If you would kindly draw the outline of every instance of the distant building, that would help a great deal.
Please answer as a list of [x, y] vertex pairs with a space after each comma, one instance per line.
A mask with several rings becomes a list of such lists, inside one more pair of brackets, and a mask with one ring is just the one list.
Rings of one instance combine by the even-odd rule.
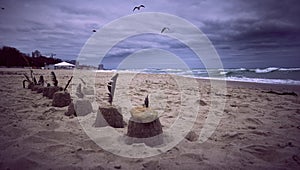
[[99, 64], [98, 66], [98, 70], [104, 70], [104, 65], [103, 64]]
[[32, 56], [33, 58], [40, 57], [41, 57], [41, 55], [40, 51], [36, 50], [33, 52], [32, 51]]

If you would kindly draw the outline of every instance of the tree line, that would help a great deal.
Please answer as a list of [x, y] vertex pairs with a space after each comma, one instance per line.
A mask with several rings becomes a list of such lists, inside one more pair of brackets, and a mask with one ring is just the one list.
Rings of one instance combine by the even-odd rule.
[[[55, 64], [61, 62], [62, 62], [62, 60], [57, 58], [51, 58], [41, 55], [37, 50], [31, 54], [33, 55], [31, 57], [29, 54], [25, 54], [21, 52], [17, 49], [13, 47], [6, 46], [2, 46], [4, 47], [0, 48], [0, 66], [5, 67], [25, 67], [40, 68], [46, 66], [44, 65]], [[35, 55], [38, 54], [40, 55]]]

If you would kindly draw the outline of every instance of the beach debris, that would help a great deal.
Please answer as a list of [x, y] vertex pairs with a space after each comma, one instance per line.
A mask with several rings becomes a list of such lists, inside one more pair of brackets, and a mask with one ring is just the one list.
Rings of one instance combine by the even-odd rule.
[[109, 90], [108, 97], [109, 97], [108, 101], [110, 104], [111, 106], [112, 104], [114, 95], [116, 84], [117, 79], [118, 77], [118, 73], [116, 73], [107, 84], [108, 92]]
[[53, 83], [54, 86], [58, 86], [58, 81], [54, 72], [52, 70], [51, 74]]
[[123, 121], [123, 116], [121, 113], [121, 108], [117, 108], [112, 106], [104, 106], [100, 107], [99, 108], [94, 126], [97, 127], [101, 127], [110, 126], [116, 128], [124, 128], [125, 124], [124, 119]]
[[57, 107], [63, 107], [68, 106], [71, 102], [71, 97], [69, 93], [64, 91], [57, 91], [59, 92], [55, 92], [53, 96], [52, 105], [52, 106]]
[[161, 31], [161, 33], [166, 32], [164, 31], [168, 31], [171, 30], [167, 27], [164, 27]]
[[63, 88], [63, 92], [64, 90], [65, 92], [68, 87], [73, 77], [72, 75], [71, 77], [68, 81], [64, 89]]
[[145, 6], [143, 5], [138, 5], [140, 6], [136, 6], [133, 8], [133, 12], [136, 10], [140, 10], [140, 8], [145, 8]]
[[265, 92], [266, 93], [267, 93], [279, 95], [285, 95], [298, 96], [295, 92], [280, 92], [272, 91], [273, 90]]

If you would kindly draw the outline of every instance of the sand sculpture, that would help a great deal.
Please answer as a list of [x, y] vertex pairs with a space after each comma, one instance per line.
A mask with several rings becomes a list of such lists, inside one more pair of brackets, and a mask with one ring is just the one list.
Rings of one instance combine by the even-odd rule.
[[144, 106], [141, 106], [135, 107], [130, 110], [131, 116], [130, 121], [129, 119], [128, 130], [127, 135], [131, 137], [144, 138], [152, 137], [158, 135], [162, 133], [162, 128], [161, 124], [159, 120], [158, 113], [148, 107], [148, 95], [145, 99]]
[[58, 86], [58, 81], [54, 72], [52, 70], [51, 74], [52, 78], [53, 86], [50, 85], [50, 83], [47, 83], [47, 87], [43, 86], [45, 85], [45, 81], [43, 75], [40, 75], [39, 79], [37, 82], [32, 69], [30, 72], [31, 80], [29, 77], [26, 73], [24, 75], [26, 79], [24, 80], [23, 81], [23, 88], [26, 88], [26, 82], [28, 83], [27, 88], [37, 92], [38, 93], [43, 93], [43, 96], [53, 99], [52, 104], [52, 106], [59, 107], [64, 107], [69, 105], [71, 101], [71, 99], [70, 94], [66, 91], [73, 77], [73, 75], [68, 81], [68, 82], [64, 88]]
[[69, 105], [68, 110], [69, 111], [65, 112], [65, 115], [70, 116], [72, 115], [77, 116], [84, 116], [92, 112], [93, 110], [91, 102], [86, 97], [85, 99], [86, 95], [90, 95], [94, 94], [94, 89], [92, 89], [90, 88], [89, 92], [85, 93], [86, 92], [82, 90], [87, 86], [87, 85], [85, 81], [81, 78], [80, 79], [82, 83], [83, 83], [84, 87], [82, 87], [81, 83], [79, 83], [76, 89], [76, 93], [74, 94], [78, 97], [72, 101]]
[[96, 126], [94, 127], [101, 127], [108, 126], [108, 125], [115, 128], [122, 128], [125, 126], [125, 122], [123, 120], [123, 116], [121, 113], [121, 108], [118, 107], [113, 105], [114, 94], [116, 86], [117, 78], [118, 78], [118, 74], [119, 73], [115, 74], [107, 84], [108, 94], [108, 103], [110, 104], [103, 104], [100, 106], [98, 111], [96, 120], [94, 125]]
[[129, 119], [127, 135], [130, 138], [126, 139], [129, 144], [134, 143], [138, 143], [142, 142], [146, 144], [146, 145], [153, 146], [158, 145], [163, 143], [162, 133], [163, 134], [162, 126], [159, 119], [158, 113], [150, 108], [149, 105], [149, 96], [147, 95], [144, 101], [144, 102], [143, 106], [134, 107], [130, 110], [131, 116], [131, 118]]

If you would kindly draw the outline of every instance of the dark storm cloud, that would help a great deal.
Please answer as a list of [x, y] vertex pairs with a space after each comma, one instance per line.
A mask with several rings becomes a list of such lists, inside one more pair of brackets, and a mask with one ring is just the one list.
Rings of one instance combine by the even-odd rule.
[[225, 39], [232, 38], [228, 40], [240, 40], [240, 39], [244, 40], [260, 38], [266, 37], [277, 38], [278, 35], [285, 36], [299, 34], [300, 22], [299, 15], [300, 17], [300, 1], [292, 0], [277, 1], [275, 0], [253, 1], [234, 1], [228, 1], [234, 4], [229, 8], [227, 14], [232, 14], [232, 17], [225, 16], [224, 18], [220, 15], [218, 19], [213, 19], [207, 18], [202, 21], [204, 25], [202, 27], [204, 32], [206, 32], [209, 34], [219, 34]]

